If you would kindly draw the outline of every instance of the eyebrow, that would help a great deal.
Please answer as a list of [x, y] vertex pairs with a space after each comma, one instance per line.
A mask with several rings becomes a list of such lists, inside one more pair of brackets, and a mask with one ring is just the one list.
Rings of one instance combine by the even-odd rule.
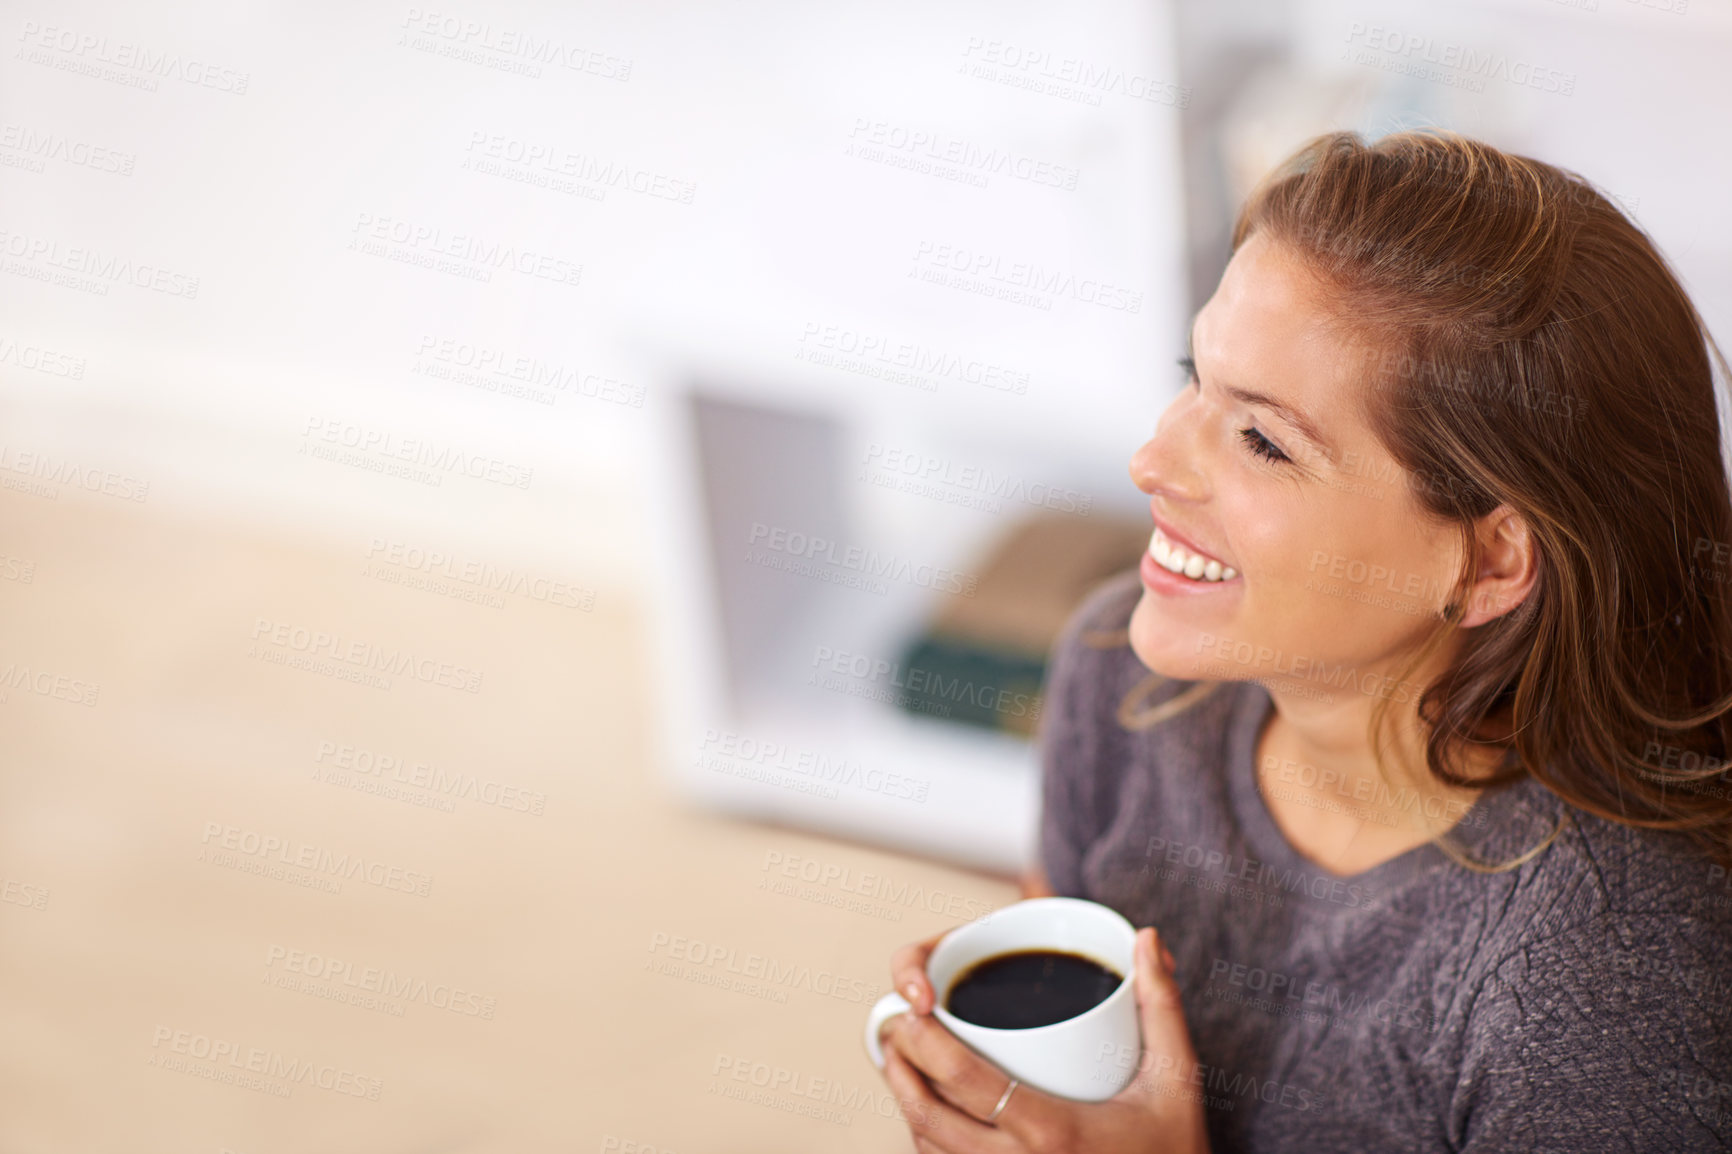
[[[1279, 416], [1298, 432], [1331, 462], [1336, 461], [1335, 445], [1304, 412], [1270, 395], [1254, 390], [1231, 385], [1220, 385], [1227, 394], [1243, 404], [1265, 408]], [[1192, 331], [1187, 331], [1187, 361], [1195, 372], [1194, 349]]]

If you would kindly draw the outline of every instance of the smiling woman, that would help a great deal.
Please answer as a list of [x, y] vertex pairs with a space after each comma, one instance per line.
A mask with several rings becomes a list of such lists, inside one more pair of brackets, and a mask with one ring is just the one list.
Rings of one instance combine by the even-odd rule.
[[1675, 277], [1647, 237], [1579, 176], [1446, 133], [1398, 133], [1368, 145], [1349, 133], [1318, 138], [1267, 179], [1244, 208], [1220, 287], [1195, 318], [1185, 386], [1131, 462], [1131, 478], [1150, 499], [1153, 532], [1142, 564], [1091, 594], [1054, 646], [1043, 725], [1042, 867], [1052, 893], [1107, 904], [1144, 929], [1138, 976], [1145, 1064], [1133, 1086], [1106, 1103], [1071, 1103], [1016, 1086], [936, 1025], [922, 966], [930, 941], [903, 949], [891, 968], [916, 1010], [890, 1032], [892, 1081], [951, 1128], [916, 1133], [924, 1149], [1143, 1151], [1723, 1149], [1732, 1137], [1732, 1003], [1719, 976], [1732, 967], [1732, 786], [1732, 576], [1707, 564], [1732, 553], [1732, 511], [1713, 368], [1724, 361]]
[[[1128, 641], [1154, 674], [1141, 693], [1172, 677], [1200, 681], [1199, 653], [1251, 652], [1221, 680], [1261, 680], [1282, 702], [1265, 740], [1295, 757], [1330, 758], [1352, 749], [1372, 775], [1455, 797], [1531, 775], [1577, 809], [1630, 826], [1689, 831], [1708, 855], [1732, 866], [1732, 795], [1721, 778], [1732, 739], [1732, 607], [1725, 578], [1697, 562], [1732, 533], [1710, 352], [1718, 352], [1683, 290], [1647, 237], [1572, 173], [1452, 136], [1399, 134], [1368, 148], [1345, 133], [1316, 140], [1256, 191], [1237, 224], [1235, 257], [1195, 326], [1189, 385], [1132, 463], [1133, 477], [1153, 498], [1156, 540], [1188, 530], [1249, 575], [1202, 598], [1145, 595], [1131, 620]], [[1359, 690], [1346, 710], [1315, 700], [1333, 681]], [[1391, 721], [1399, 725], [1387, 764], [1374, 737]], [[1152, 594], [1184, 592], [1156, 574]]]

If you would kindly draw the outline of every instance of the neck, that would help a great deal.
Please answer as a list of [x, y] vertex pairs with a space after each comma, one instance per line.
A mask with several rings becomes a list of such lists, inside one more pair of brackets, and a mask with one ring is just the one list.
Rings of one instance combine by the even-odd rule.
[[[1416, 712], [1422, 684], [1369, 674], [1359, 682], [1321, 692], [1316, 684], [1277, 679], [1266, 681], [1276, 712], [1257, 747], [1257, 771], [1268, 792], [1282, 791], [1291, 799], [1316, 811], [1316, 824], [1340, 827], [1345, 832], [1410, 833], [1430, 837], [1451, 827], [1472, 805], [1480, 791], [1441, 783], [1427, 768], [1424, 729]], [[1469, 747], [1457, 755], [1456, 766], [1471, 779], [1488, 775], [1500, 760], [1500, 750]], [[1376, 737], [1382, 757], [1374, 756], [1370, 724], [1380, 694], [1389, 696], [1383, 730]]]

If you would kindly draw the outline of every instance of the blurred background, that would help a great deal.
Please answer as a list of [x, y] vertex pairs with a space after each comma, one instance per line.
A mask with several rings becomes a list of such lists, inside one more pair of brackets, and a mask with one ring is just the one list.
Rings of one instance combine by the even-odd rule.
[[889, 952], [1011, 901], [1036, 849], [1040, 683], [1053, 633], [1094, 583], [1135, 563], [1150, 526], [1126, 464], [1179, 384], [1185, 330], [1222, 271], [1237, 205], [1267, 169], [1316, 132], [1445, 126], [1577, 171], [1613, 197], [1659, 242], [1722, 341], [1732, 329], [1732, 225], [1725, 216], [1732, 9], [1724, 0], [1479, 0], [1459, 4], [1117, 0], [1060, 5], [775, 3], [131, 4], [0, 4], [0, 831], [0, 1151], [892, 1151], [912, 1148], [896, 1104], [858, 1042], [867, 1006], [887, 987]]

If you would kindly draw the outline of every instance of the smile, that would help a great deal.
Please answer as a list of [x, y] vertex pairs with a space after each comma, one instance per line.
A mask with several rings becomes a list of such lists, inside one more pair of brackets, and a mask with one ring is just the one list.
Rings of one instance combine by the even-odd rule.
[[1154, 561], [1168, 571], [1202, 583], [1229, 581], [1237, 575], [1237, 571], [1216, 559], [1174, 543], [1157, 527], [1151, 537], [1147, 551]]

